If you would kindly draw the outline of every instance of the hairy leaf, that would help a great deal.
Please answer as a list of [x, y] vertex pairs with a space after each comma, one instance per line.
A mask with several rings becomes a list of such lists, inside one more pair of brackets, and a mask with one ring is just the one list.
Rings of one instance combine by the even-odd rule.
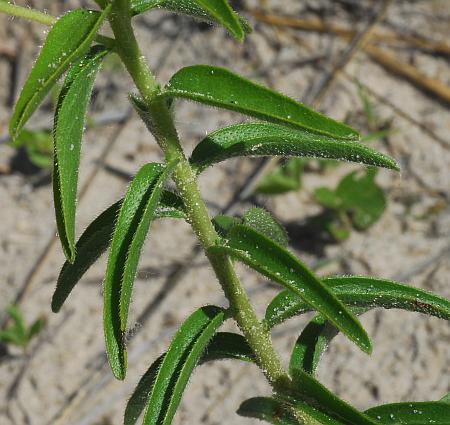
[[173, 339], [149, 391], [148, 399], [143, 421], [143, 425], [166, 425], [170, 424], [181, 399], [183, 392], [192, 373], [208, 343], [224, 319], [224, 310], [216, 307], [208, 306], [200, 309], [193, 313], [183, 324]]
[[327, 318], [365, 352], [371, 352], [371, 343], [366, 333], [359, 322], [336, 297], [329, 288], [325, 285], [302, 263], [298, 259], [285, 249], [250, 227], [242, 225], [232, 227], [223, 246], [216, 246], [211, 248], [212, 251], [222, 251], [238, 259], [270, 279], [280, 284], [294, 292], [313, 308], [321, 313]]
[[114, 375], [119, 379], [124, 379], [126, 370], [126, 354], [124, 340], [129, 306], [133, 284], [141, 250], [160, 199], [163, 186], [176, 163], [172, 163], [167, 166], [152, 163], [144, 165], [139, 171], [129, 187], [120, 209], [112, 239], [105, 278], [104, 287], [104, 327], [107, 353], [109, 362]]
[[75, 219], [78, 173], [80, 158], [81, 142], [87, 106], [90, 98], [97, 72], [108, 50], [101, 46], [96, 46], [81, 60], [73, 64], [69, 71], [59, 95], [58, 102], [55, 113], [53, 132], [54, 138], [54, 153], [53, 186], [55, 212], [59, 238], [61, 242], [66, 258], [72, 263], [75, 258]]
[[244, 34], [243, 32], [247, 33], [251, 32], [251, 28], [245, 19], [237, 15], [224, 0], [211, 2], [195, 0], [131, 0], [131, 6], [132, 14], [137, 15], [154, 8], [166, 9], [173, 12], [187, 15], [203, 21], [220, 24], [227, 28], [231, 34], [239, 40], [242, 41]]
[[[116, 220], [123, 200], [122, 199], [112, 205], [97, 217], [86, 229], [78, 241], [75, 248], [76, 254], [75, 260], [73, 264], [67, 261], [64, 264], [58, 277], [57, 284], [52, 300], [52, 311], [56, 313], [60, 310], [65, 301], [70, 294], [74, 287], [80, 280], [85, 273], [109, 247], [112, 237]], [[155, 212], [154, 218], [185, 218], [181, 200], [177, 195], [172, 192], [164, 190], [162, 194], [161, 199]]]
[[214, 106], [240, 112], [267, 121], [332, 137], [337, 139], [350, 140], [357, 140], [361, 137], [356, 131], [346, 125], [330, 119], [298, 102], [283, 95], [245, 79], [225, 69], [206, 65], [196, 65], [183, 68], [174, 75], [164, 89], [162, 95], [168, 97], [183, 98]]
[[266, 236], [270, 239], [285, 247], [288, 245], [288, 236], [285, 230], [279, 222], [266, 210], [262, 208], [255, 208], [257, 207], [247, 210], [243, 217], [243, 224], [253, 228]]
[[87, 51], [103, 21], [110, 11], [110, 5], [101, 12], [79, 9], [71, 11], [61, 17], [50, 30], [44, 45], [23, 87], [12, 116], [9, 129], [12, 139], [16, 138], [27, 121], [59, 78], [74, 60], [81, 56]]
[[357, 425], [378, 425], [377, 421], [372, 419], [368, 416], [358, 411], [350, 405], [338, 397], [310, 375], [300, 369], [294, 369], [292, 372], [293, 381], [297, 388], [296, 394], [293, 394], [296, 400], [303, 401], [331, 415], [336, 419], [346, 423]]
[[[212, 361], [230, 359], [235, 359], [250, 362], [255, 362], [254, 356], [244, 337], [238, 334], [223, 332], [219, 332], [213, 336], [207, 346], [203, 351], [203, 354], [197, 364], [201, 364]], [[157, 374], [164, 358], [165, 353], [157, 359], [143, 376], [139, 382], [127, 404], [124, 417], [124, 425], [134, 425], [143, 411], [148, 402], [149, 394], [156, 379]]]
[[[354, 307], [364, 307], [373, 308], [377, 307], [390, 308], [396, 308], [423, 313], [445, 319], [450, 321], [450, 301], [426, 291], [389, 280], [359, 276], [328, 277], [321, 281], [345, 304]], [[265, 321], [270, 328], [292, 317], [311, 310], [309, 306], [297, 295], [291, 291], [283, 291], [274, 298], [266, 310]]]
[[314, 319], [309, 322], [300, 335], [295, 344], [291, 354], [289, 368], [291, 374], [294, 369], [301, 369], [313, 375], [315, 374], [322, 354], [325, 350], [330, 340], [336, 333], [336, 331], [323, 316], [317, 315]]
[[[347, 303], [353, 306], [352, 310], [354, 314], [360, 315], [374, 307], [397, 308], [413, 311], [417, 311], [449, 320], [450, 316], [450, 301], [414, 288], [388, 281], [380, 281], [379, 279], [351, 277], [335, 278], [342, 286], [347, 281], [351, 281], [352, 288], [356, 290], [352, 295], [353, 299], [348, 299]], [[305, 327], [296, 342], [291, 355], [290, 369], [301, 368], [311, 374], [315, 374], [322, 355], [328, 345], [338, 332], [326, 319], [318, 315]], [[367, 300], [367, 292], [363, 287], [369, 288], [370, 295]]]
[[434, 424], [439, 425], [448, 425], [450, 420], [450, 405], [442, 402], [405, 402], [401, 403], [396, 403], [379, 406], [369, 409], [365, 413], [371, 417], [379, 421], [384, 424], [393, 424], [424, 425]]
[[74, 287], [85, 273], [107, 249], [110, 243], [116, 219], [118, 215], [122, 201], [120, 200], [101, 213], [85, 230], [76, 245], [76, 257], [73, 263], [66, 261], [63, 266], [58, 277], [56, 288], [52, 298], [52, 311], [56, 313], [60, 310], [62, 306]]
[[274, 398], [264, 397], [256, 397], [244, 401], [240, 406], [237, 412], [240, 416], [258, 419], [276, 425], [298, 425], [299, 423], [286, 404]]
[[134, 425], [137, 421], [144, 410], [148, 400], [149, 394], [165, 356], [165, 354], [163, 354], [155, 361], [142, 377], [139, 381], [130, 398], [127, 403], [124, 415], [124, 425]]
[[241, 416], [259, 419], [275, 425], [299, 425], [300, 423], [306, 425], [319, 425], [323, 424], [332, 425], [344, 425], [344, 423], [303, 402], [297, 401], [290, 406], [278, 399], [265, 397], [256, 397], [247, 400], [242, 403], [237, 412]]
[[255, 357], [245, 338], [241, 335], [227, 332], [218, 332], [211, 340], [207, 347], [201, 360], [201, 363], [204, 363], [215, 360], [219, 360], [234, 359], [249, 362], [255, 362]]
[[212, 222], [215, 228], [217, 233], [222, 237], [226, 237], [227, 234], [230, 229], [234, 226], [243, 223], [241, 219], [236, 217], [224, 215], [216, 215], [212, 220]]
[[168, 190], [163, 190], [160, 201], [155, 212], [155, 218], [171, 218], [186, 219], [186, 215], [182, 199], [176, 194]]
[[288, 128], [279, 125], [268, 123], [246, 123], [226, 127], [210, 134], [197, 145], [192, 154], [190, 161], [200, 171], [214, 164], [229, 158], [245, 156], [284, 156], [326, 158], [338, 159], [379, 166], [397, 170], [398, 166], [394, 160], [368, 147], [361, 143], [349, 140], [340, 140], [324, 135], [312, 133], [304, 130]]

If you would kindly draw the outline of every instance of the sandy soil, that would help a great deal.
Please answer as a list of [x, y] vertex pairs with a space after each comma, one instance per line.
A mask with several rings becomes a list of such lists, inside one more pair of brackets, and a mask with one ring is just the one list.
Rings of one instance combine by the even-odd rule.
[[[26, 357], [13, 348], [2, 347], [0, 362], [0, 423], [7, 425], [120, 425], [126, 400], [144, 370], [165, 349], [178, 325], [200, 304], [226, 304], [187, 224], [167, 220], [155, 223], [143, 251], [131, 309], [128, 376], [125, 382], [115, 382], [105, 364], [101, 317], [101, 283], [105, 265], [104, 258], [91, 269], [58, 315], [50, 313], [50, 300], [63, 257], [55, 236], [51, 189], [46, 172], [30, 171], [6, 142], [7, 125], [12, 103], [44, 37], [43, 27], [0, 16], [0, 48], [13, 52], [14, 60], [0, 56], [0, 198], [2, 207], [0, 225], [0, 313], [16, 299], [28, 322], [43, 314], [48, 320], [45, 331], [32, 343]], [[254, 160], [230, 161], [207, 171], [201, 179], [201, 189], [213, 213], [228, 209], [237, 214], [258, 201], [290, 227], [291, 246], [309, 265], [328, 258], [331, 263], [319, 273], [362, 273], [401, 280], [450, 298], [450, 249], [450, 105], [380, 66], [358, 50], [335, 78], [319, 109], [338, 119], [346, 119], [364, 133], [369, 133], [354, 78], [367, 86], [380, 121], [389, 122], [395, 131], [374, 146], [394, 156], [403, 167], [400, 175], [382, 171], [378, 178], [389, 199], [388, 208], [381, 220], [366, 233], [353, 232], [349, 240], [339, 245], [301, 236], [302, 223], [319, 210], [311, 195], [315, 186], [332, 185], [355, 165], [343, 165], [324, 174], [307, 172], [302, 191], [273, 198], [259, 198], [241, 202], [234, 196], [247, 181], [258, 161]], [[348, 42], [329, 34], [318, 34], [273, 27], [256, 21], [247, 11], [258, 6], [257, 0], [236, 1], [256, 29], [243, 45], [236, 44], [222, 29], [203, 25], [159, 11], [136, 19], [136, 28], [146, 54], [163, 83], [180, 67], [195, 63], [224, 65], [301, 100], [313, 101], [318, 88], [348, 51]], [[446, 322], [412, 313], [376, 310], [361, 318], [374, 341], [374, 354], [368, 358], [343, 337], [338, 337], [325, 355], [318, 375], [321, 381], [360, 409], [390, 401], [435, 400], [450, 390], [450, 326]], [[104, 124], [86, 132], [83, 148], [77, 218], [78, 235], [100, 211], [122, 196], [129, 179], [143, 163], [161, 158], [157, 147], [127, 103], [126, 93], [133, 88], [122, 69], [110, 60], [99, 77], [90, 117]], [[242, 400], [271, 392], [255, 366], [224, 362], [200, 367], [193, 376], [176, 417], [175, 424], [254, 424], [234, 413]], [[422, 36], [435, 41], [450, 39], [450, 11], [445, 1], [393, 1], [385, 18], [377, 27], [379, 31]], [[363, 31], [378, 2], [269, 0], [258, 2], [268, 12], [306, 19], [322, 16], [328, 21]], [[243, 117], [182, 102], [177, 107], [177, 124], [188, 151], [207, 132]], [[450, 85], [449, 56], [427, 52], [407, 43], [397, 47], [378, 45], [429, 77]], [[260, 314], [278, 289], [242, 267], [239, 273]], [[274, 341], [285, 360], [306, 318], [289, 321], [274, 332]], [[88, 1], [57, 2], [40, 0], [32, 2], [54, 14]], [[29, 125], [43, 128], [51, 124], [51, 104], [47, 101]]]

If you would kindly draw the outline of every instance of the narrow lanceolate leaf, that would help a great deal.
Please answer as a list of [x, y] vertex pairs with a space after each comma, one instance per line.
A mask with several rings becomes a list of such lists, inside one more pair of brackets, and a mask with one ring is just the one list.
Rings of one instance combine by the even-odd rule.
[[366, 333], [359, 322], [336, 297], [329, 288], [320, 281], [309, 269], [287, 250], [255, 230], [247, 226], [237, 225], [230, 230], [224, 245], [211, 248], [212, 251], [224, 251], [228, 254], [240, 260], [263, 275], [296, 293], [306, 303], [329, 319], [335, 326], [345, 334], [365, 352], [371, 352], [371, 343]]
[[323, 316], [317, 315], [304, 329], [297, 340], [291, 354], [289, 368], [291, 374], [294, 369], [301, 369], [313, 375], [315, 374], [322, 354], [325, 350], [330, 340], [336, 333], [336, 331]]
[[[219, 332], [214, 335], [203, 352], [198, 364], [219, 360], [234, 359], [250, 362], [255, 362], [254, 356], [244, 337], [238, 334], [223, 332]], [[149, 394], [155, 381], [158, 372], [165, 355], [165, 354], [157, 359], [143, 376], [134, 391], [127, 404], [124, 417], [124, 425], [134, 425], [143, 411], [148, 402]]]
[[351, 140], [357, 140], [361, 137], [355, 130], [339, 122], [333, 120], [315, 111], [296, 101], [241, 77], [226, 69], [205, 65], [196, 65], [183, 68], [174, 75], [164, 89], [162, 95], [168, 97], [183, 98], [218, 107], [235, 111], [267, 121], [332, 137], [336, 139]]
[[211, 16], [218, 22], [226, 28], [237, 40], [242, 41], [244, 38], [245, 34], [238, 16], [231, 8], [227, 0], [195, 0], [195, 2], [207, 12]]
[[190, 162], [200, 171], [214, 164], [230, 158], [246, 156], [270, 156], [326, 158], [350, 161], [389, 168], [398, 170], [398, 166], [393, 159], [374, 150], [361, 143], [349, 140], [341, 140], [328, 136], [298, 129], [293, 129], [270, 123], [246, 123], [226, 127], [210, 134], [197, 145], [192, 154]]
[[156, 360], [141, 378], [127, 403], [124, 415], [124, 425], [134, 425], [137, 421], [144, 410], [148, 400], [150, 390], [155, 380], [165, 355], [164, 353]]
[[224, 360], [231, 359], [240, 360], [248, 362], [255, 362], [255, 357], [245, 338], [241, 335], [227, 332], [219, 332], [212, 338], [205, 351], [201, 359], [201, 363], [217, 360]]
[[[450, 301], [421, 290], [394, 282], [377, 279], [360, 277], [345, 277], [341, 278], [331, 278], [323, 280], [336, 285], [332, 290], [338, 295], [338, 289], [342, 289], [348, 283], [346, 295], [351, 292], [349, 299], [339, 294], [340, 299], [350, 305], [354, 314], [359, 315], [375, 307], [396, 308], [412, 311], [416, 311], [448, 320], [450, 320]], [[330, 324], [323, 316], [317, 315], [304, 329], [297, 340], [291, 355], [290, 370], [300, 368], [311, 374], [315, 374], [322, 355], [331, 341], [338, 333], [335, 327]], [[301, 304], [309, 311], [309, 307], [296, 297], [286, 293], [278, 299], [283, 303], [295, 298], [297, 307]], [[277, 311], [277, 303], [280, 312], [284, 311], [283, 317], [291, 307], [286, 308], [274, 299], [267, 311]], [[266, 317], [268, 324], [271, 324], [271, 317]], [[278, 316], [275, 320], [279, 320]]]
[[[450, 321], [450, 301], [426, 291], [389, 280], [358, 276], [347, 276], [343, 277], [332, 277], [321, 280], [344, 304], [354, 307], [361, 307], [370, 308], [381, 307], [389, 309], [396, 308], [423, 313], [445, 319]], [[270, 328], [292, 317], [311, 310], [304, 300], [291, 291], [283, 291], [274, 298], [266, 310], [265, 321]]]
[[[52, 300], [52, 311], [56, 313], [60, 310], [64, 302], [85, 273], [109, 247], [112, 237], [116, 220], [123, 200], [120, 200], [112, 205], [95, 219], [86, 229], [78, 241], [75, 248], [76, 254], [74, 263], [65, 262], [58, 277], [57, 284]], [[175, 193], [168, 191], [163, 191], [161, 199], [155, 212], [155, 218], [185, 218], [181, 200]]]
[[146, 164], [139, 171], [130, 185], [120, 209], [112, 239], [104, 285], [104, 329], [108, 359], [114, 375], [119, 379], [124, 379], [126, 370], [126, 354], [124, 342], [124, 337], [132, 288], [141, 250], [160, 199], [163, 186], [175, 164], [173, 163], [166, 166], [159, 164]]
[[74, 287], [84, 274], [97, 260], [109, 246], [114, 227], [115, 221], [118, 215], [122, 201], [118, 201], [107, 209], [94, 220], [86, 229], [76, 244], [76, 253], [75, 261], [71, 263], [67, 261], [64, 264], [58, 277], [56, 289], [53, 295], [52, 302], [52, 312], [58, 312]]
[[258, 419], [276, 425], [298, 425], [299, 423], [286, 404], [273, 398], [265, 397], [256, 397], [244, 401], [240, 406], [237, 412], [240, 416]]
[[143, 421], [143, 425], [169, 425], [172, 421], [174, 415], [179, 404], [184, 390], [193, 370], [199, 361], [210, 340], [224, 319], [224, 310], [217, 307], [208, 306], [200, 309], [193, 313], [183, 324], [173, 339], [155, 378], [152, 385], [148, 390], [148, 399]]
[[241, 416], [259, 419], [275, 425], [297, 425], [301, 424], [310, 425], [319, 425], [323, 424], [330, 425], [345, 425], [345, 423], [334, 418], [317, 409], [312, 406], [300, 401], [296, 401], [290, 406], [283, 402], [275, 398], [263, 397], [256, 397], [247, 400], [242, 403], [237, 412]]
[[371, 418], [367, 415], [358, 411], [350, 405], [338, 397], [330, 391], [318, 381], [309, 374], [299, 369], [295, 369], [292, 376], [293, 381], [297, 388], [296, 394], [293, 394], [296, 400], [306, 402], [346, 424], [363, 425], [379, 425], [378, 421]]
[[285, 229], [283, 227], [269, 212], [262, 208], [251, 208], [246, 211], [243, 217], [243, 224], [244, 224], [255, 229], [277, 243], [284, 247], [288, 246], [288, 236]]
[[194, 0], [132, 0], [130, 5], [133, 16], [154, 8], [159, 8], [168, 10], [177, 13], [188, 15], [200, 20], [208, 22], [221, 24], [236, 38], [241, 41], [244, 36], [243, 32], [248, 33], [252, 31], [246, 20], [240, 17], [233, 11], [225, 0], [218, 1]]
[[79, 9], [69, 12], [61, 17], [50, 30], [43, 47], [24, 85], [14, 110], [10, 123], [10, 133], [13, 139], [18, 135], [24, 125], [62, 74], [64, 73], [71, 63], [87, 51], [103, 21], [110, 11], [110, 5], [101, 12]]
[[440, 425], [448, 425], [450, 422], [450, 404], [439, 402], [405, 402], [383, 405], [368, 409], [365, 413], [369, 416], [379, 421], [384, 424], [397, 424], [420, 425], [427, 425], [431, 424]]
[[54, 202], [58, 233], [66, 258], [72, 263], [75, 258], [75, 217], [78, 175], [80, 156], [81, 142], [87, 106], [90, 99], [93, 86], [97, 72], [108, 50], [101, 46], [95, 46], [83, 59], [73, 65], [69, 71], [60, 92], [55, 114], [53, 133], [54, 137], [54, 157], [53, 180]]

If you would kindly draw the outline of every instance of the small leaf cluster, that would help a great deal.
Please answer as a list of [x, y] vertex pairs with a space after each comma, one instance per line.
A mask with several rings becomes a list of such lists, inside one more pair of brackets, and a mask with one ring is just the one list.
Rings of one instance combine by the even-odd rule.
[[[108, 258], [103, 286], [103, 325], [108, 361], [115, 378], [125, 379], [127, 368], [126, 334], [134, 281], [144, 242], [149, 236], [153, 222], [162, 218], [185, 220], [191, 223], [218, 275], [222, 266], [240, 262], [283, 289], [269, 305], [264, 319], [255, 325], [262, 330], [257, 340], [243, 330], [243, 334], [219, 332], [225, 320], [252, 320], [235, 306], [201, 306], [186, 319], [174, 336], [167, 350], [150, 367], [139, 382], [126, 407], [124, 424], [133, 425], [142, 415], [142, 423], [148, 425], [167, 425], [171, 423], [195, 366], [225, 358], [255, 363], [265, 372], [274, 390], [273, 396], [246, 400], [237, 411], [240, 415], [258, 418], [274, 424], [337, 424], [372, 425], [385, 423], [444, 423], [450, 412], [450, 405], [445, 402], [386, 405], [360, 412], [324, 387], [314, 376], [322, 353], [333, 337], [340, 332], [367, 354], [372, 350], [371, 341], [357, 316], [375, 307], [400, 308], [436, 316], [446, 320], [450, 319], [450, 302], [436, 295], [395, 282], [359, 276], [320, 278], [288, 248], [288, 234], [265, 209], [250, 209], [242, 217], [218, 216], [211, 220], [206, 212], [196, 223], [201, 206], [196, 195], [196, 178], [206, 169], [230, 158], [264, 156], [303, 158], [328, 158], [399, 170], [395, 160], [362, 144], [358, 132], [347, 125], [329, 118], [290, 98], [244, 78], [227, 69], [206, 65], [187, 66], [176, 72], [164, 87], [144, 96], [130, 95], [130, 101], [166, 154], [164, 162], [144, 164], [137, 172], [123, 197], [99, 215], [76, 241], [76, 194], [84, 122], [95, 78], [106, 55], [118, 53], [137, 82], [142, 75], [133, 75], [133, 67], [142, 63], [142, 58], [133, 56], [131, 35], [117, 31], [118, 21], [159, 7], [222, 25], [240, 42], [249, 31], [248, 24], [233, 11], [227, 0], [150, 0], [114, 1], [98, 0], [101, 11], [79, 9], [71, 11], [59, 18], [51, 29], [18, 99], [10, 124], [11, 137], [19, 138], [26, 122], [59, 79], [66, 73], [56, 107], [53, 132], [53, 190], [57, 229], [66, 261], [61, 269], [52, 301], [52, 310], [58, 312], [86, 271], [108, 249]], [[177, 98], [240, 113], [255, 120], [222, 128], [201, 139], [188, 159], [181, 155], [170, 158], [168, 144], [178, 137], [172, 130]], [[293, 348], [289, 368], [283, 379], [272, 379], [266, 368], [258, 340], [269, 340], [270, 329], [290, 318], [310, 311], [317, 315], [301, 332]], [[352, 174], [333, 192], [317, 191], [316, 196], [336, 210], [349, 214], [355, 226], [367, 226], [379, 212], [378, 206], [361, 207], [359, 200], [374, 188], [372, 167], [362, 177], [357, 173]], [[107, 39], [97, 33], [108, 19], [116, 39]], [[223, 278], [223, 287], [232, 287], [239, 299], [244, 291], [233, 279]], [[119, 3], [129, 5], [128, 16], [118, 14]], [[168, 182], [173, 179], [178, 190], [168, 190]], [[122, 36], [127, 37], [127, 43], [120, 44]], [[420, 422], [414, 412], [420, 410]], [[289, 173], [299, 173], [295, 167]], [[163, 134], [168, 127], [169, 137]]]
[[17, 306], [11, 304], [6, 311], [12, 323], [4, 329], [0, 331], [0, 342], [6, 344], [14, 345], [24, 350], [26, 350], [31, 340], [39, 334], [43, 329], [45, 325], [45, 318], [37, 318], [29, 327], [25, 324], [22, 313]]
[[314, 195], [316, 201], [330, 212], [324, 219], [324, 224], [329, 233], [337, 240], [342, 240], [348, 237], [352, 228], [359, 230], [365, 230], [377, 222], [383, 213], [386, 207], [386, 201], [384, 193], [380, 186], [375, 182], [376, 169], [370, 168], [363, 172], [354, 171], [348, 174], [340, 181], [335, 190], [332, 190], [326, 187], [321, 187], [315, 190]]

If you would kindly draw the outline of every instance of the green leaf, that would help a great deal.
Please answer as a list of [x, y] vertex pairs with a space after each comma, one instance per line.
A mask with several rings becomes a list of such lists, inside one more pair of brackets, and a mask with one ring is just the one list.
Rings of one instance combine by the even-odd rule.
[[201, 359], [201, 363], [205, 363], [210, 361], [232, 359], [240, 360], [248, 362], [255, 362], [255, 357], [245, 338], [241, 335], [227, 332], [220, 332], [215, 334], [208, 345]]
[[450, 404], [450, 393], [449, 393], [443, 397], [440, 401], [441, 402], [445, 403]]
[[335, 191], [325, 187], [321, 187], [314, 191], [314, 197], [317, 203], [318, 203], [324, 207], [330, 209], [337, 209], [341, 206], [341, 202], [340, 198], [336, 195]]
[[[235, 359], [250, 362], [255, 362], [254, 356], [244, 337], [238, 334], [223, 332], [219, 332], [214, 335], [203, 352], [202, 356], [198, 362], [198, 365], [211, 361], [230, 359]], [[124, 425], [134, 425], [147, 404], [150, 392], [165, 355], [165, 353], [156, 360], [142, 377], [129, 400], [126, 407], [124, 418]]]
[[168, 190], [163, 190], [160, 201], [155, 212], [155, 218], [167, 218], [186, 219], [186, 214], [184, 210], [184, 205], [182, 199], [176, 194]]
[[256, 397], [244, 401], [240, 406], [237, 412], [240, 416], [258, 419], [276, 425], [298, 425], [299, 421], [295, 417], [286, 404], [273, 398], [265, 397]]
[[212, 220], [212, 222], [214, 226], [217, 233], [222, 237], [226, 237], [227, 234], [232, 227], [243, 222], [240, 218], [224, 215], [216, 215]]
[[[332, 277], [323, 279], [322, 282], [345, 304], [353, 307], [370, 308], [382, 307], [387, 309], [398, 308], [438, 317], [450, 321], [450, 301], [426, 291], [389, 280], [358, 276], [345, 276], [343, 277]], [[311, 311], [311, 307], [295, 293], [291, 291], [283, 291], [274, 298], [266, 310], [265, 319], [267, 325], [271, 328], [294, 316]]]
[[53, 145], [52, 134], [50, 130], [31, 131], [23, 129], [15, 140], [10, 145], [15, 148], [24, 147], [31, 162], [39, 168], [50, 168], [53, 163]]
[[262, 177], [254, 191], [256, 193], [267, 195], [277, 195], [293, 191], [298, 191], [301, 187], [301, 178], [303, 171], [305, 160], [302, 158], [293, 158], [288, 160], [284, 163], [278, 166], [268, 174]]
[[149, 392], [147, 405], [144, 416], [143, 425], [166, 425], [170, 424], [182, 397], [183, 392], [192, 373], [208, 343], [224, 319], [224, 310], [217, 307], [207, 306], [196, 311], [185, 321], [173, 339], [155, 378], [152, 386], [148, 388]]
[[336, 333], [336, 331], [323, 316], [317, 315], [314, 319], [309, 322], [300, 335], [295, 344], [291, 355], [289, 369], [291, 374], [294, 369], [298, 369], [300, 368], [306, 372], [314, 375], [316, 371], [323, 352], [324, 352], [330, 340]]
[[44, 328], [47, 321], [43, 318], [39, 318], [34, 322], [33, 323], [28, 330], [27, 335], [28, 341], [29, 341], [34, 337], [38, 335]]
[[229, 158], [245, 156], [269, 156], [329, 158], [350, 161], [389, 168], [398, 170], [398, 166], [394, 160], [358, 142], [341, 140], [326, 135], [313, 133], [304, 130], [288, 128], [279, 125], [268, 123], [244, 123], [223, 128], [210, 134], [197, 145], [192, 154], [190, 161], [196, 167], [201, 170]]
[[126, 368], [126, 354], [124, 340], [129, 306], [133, 284], [141, 250], [160, 199], [163, 186], [174, 167], [174, 162], [166, 166], [159, 164], [146, 164], [139, 171], [130, 185], [120, 209], [112, 239], [105, 278], [104, 287], [104, 327], [107, 353], [109, 362], [114, 375], [119, 379], [124, 379]]
[[75, 258], [75, 220], [78, 172], [80, 159], [81, 143], [87, 106], [90, 99], [94, 82], [99, 68], [103, 59], [109, 51], [101, 46], [94, 46], [84, 58], [73, 64], [68, 73], [59, 95], [55, 113], [53, 132], [54, 138], [54, 157], [53, 180], [54, 203], [58, 233], [66, 258], [72, 263]]
[[379, 421], [384, 424], [397, 424], [420, 425], [427, 425], [431, 424], [442, 425], [448, 425], [450, 420], [450, 405], [442, 402], [404, 402], [402, 403], [396, 403], [379, 406], [369, 409], [365, 413], [371, 417]]
[[211, 2], [195, 0], [131, 0], [131, 6], [132, 14], [137, 15], [154, 8], [165, 9], [176, 13], [180, 13], [191, 16], [197, 19], [208, 22], [221, 24], [228, 29], [231, 34], [239, 40], [242, 41], [244, 34], [243, 32], [248, 33], [252, 31], [246, 20], [237, 15], [229, 6], [227, 1], [224, 0]]
[[171, 79], [162, 92], [162, 96], [188, 99], [209, 105], [223, 108], [246, 114], [263, 120], [332, 137], [337, 139], [350, 140], [357, 140], [361, 137], [358, 132], [342, 123], [333, 120], [319, 113], [292, 99], [243, 78], [226, 69], [205, 65], [195, 65], [180, 69]]
[[233, 11], [229, 4], [227, 0], [193, 0], [201, 7], [211, 16], [218, 22], [222, 25], [239, 41], [243, 41], [245, 34], [244, 30], [241, 25], [238, 15]]
[[243, 224], [253, 228], [266, 236], [270, 239], [285, 247], [288, 245], [288, 236], [285, 230], [282, 226], [269, 212], [262, 208], [255, 208], [257, 207], [249, 209], [244, 215], [243, 218]]
[[363, 230], [369, 227], [379, 220], [386, 207], [386, 201], [383, 190], [375, 183], [376, 170], [372, 168], [363, 173], [355, 171], [349, 174], [341, 180], [336, 190], [336, 194], [340, 199], [342, 208], [351, 212], [353, 225], [358, 229]]
[[27, 341], [25, 337], [18, 332], [16, 328], [11, 327], [4, 330], [0, 330], [0, 342], [7, 344], [12, 344], [21, 347], [25, 347], [27, 343]]
[[110, 243], [114, 228], [115, 222], [122, 203], [122, 199], [112, 205], [97, 217], [86, 229], [76, 244], [76, 257], [73, 263], [66, 261], [63, 266], [59, 275], [56, 288], [52, 298], [52, 311], [56, 313], [60, 310], [62, 306], [74, 287], [85, 273], [107, 249]]
[[[344, 423], [303, 402], [299, 401], [294, 402], [291, 406], [282, 401], [275, 398], [261, 397], [257, 397], [246, 400], [242, 403], [237, 412], [241, 416], [254, 418], [266, 421], [275, 425], [299, 425], [300, 423], [306, 425], [319, 425], [323, 424], [332, 425], [344, 425]], [[298, 417], [297, 420], [295, 413]]]
[[[75, 286], [80, 280], [85, 273], [109, 247], [112, 237], [116, 220], [123, 200], [122, 199], [112, 205], [96, 218], [86, 229], [78, 241], [75, 248], [76, 254], [75, 260], [73, 264], [67, 261], [64, 264], [58, 277], [57, 284], [52, 300], [52, 311], [56, 313], [60, 310], [63, 304]], [[164, 190], [162, 194], [161, 199], [155, 212], [154, 218], [185, 218], [181, 200], [177, 195], [172, 192]]]
[[310, 375], [300, 369], [293, 369], [292, 374], [293, 381], [297, 389], [296, 393], [293, 395], [296, 400], [305, 402], [312, 405], [317, 408], [332, 416], [336, 419], [348, 423], [356, 425], [376, 425], [379, 423], [368, 416], [358, 411], [350, 405], [338, 397]]
[[148, 400], [150, 390], [152, 387], [165, 356], [165, 353], [156, 360], [141, 378], [127, 403], [124, 415], [124, 425], [134, 425], [137, 421], [144, 410]]
[[23, 87], [12, 116], [9, 129], [12, 139], [16, 138], [27, 121], [59, 78], [74, 60], [81, 56], [87, 51], [102, 23], [110, 11], [110, 5], [101, 12], [79, 9], [71, 11], [61, 17], [50, 30], [43, 47]]
[[26, 327], [24, 322], [22, 313], [21, 312], [18, 307], [14, 305], [10, 305], [7, 309], [7, 313], [14, 323], [15, 330], [16, 330], [19, 335], [25, 337], [26, 333]]
[[238, 224], [231, 229], [223, 246], [216, 246], [209, 249], [213, 251], [224, 252], [240, 260], [265, 276], [289, 289], [297, 294], [314, 309], [321, 313], [365, 352], [371, 352], [371, 343], [366, 333], [359, 322], [336, 297], [328, 287], [321, 282], [309, 269], [294, 256], [285, 249], [250, 227]]

